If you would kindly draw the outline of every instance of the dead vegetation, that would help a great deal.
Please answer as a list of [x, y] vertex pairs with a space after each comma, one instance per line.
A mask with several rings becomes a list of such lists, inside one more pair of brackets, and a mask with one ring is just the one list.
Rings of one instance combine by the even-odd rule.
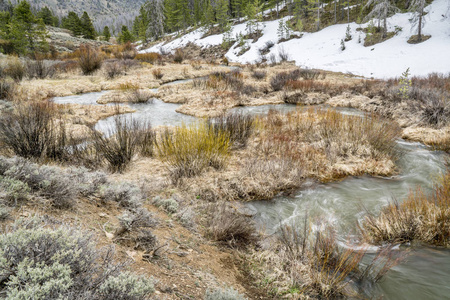
[[395, 201], [384, 207], [379, 215], [369, 213], [361, 225], [361, 233], [368, 242], [376, 244], [386, 244], [407, 243], [417, 241], [427, 244], [448, 247], [450, 244], [450, 170], [447, 166], [447, 172], [440, 178], [431, 194], [427, 195], [419, 188], [415, 191], [411, 192], [408, 197], [401, 202]]

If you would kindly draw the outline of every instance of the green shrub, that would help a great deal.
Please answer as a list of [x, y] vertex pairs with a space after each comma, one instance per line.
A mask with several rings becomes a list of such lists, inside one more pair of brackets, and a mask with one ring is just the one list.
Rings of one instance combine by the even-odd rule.
[[173, 182], [176, 183], [183, 177], [192, 177], [197, 175], [204, 171], [209, 166], [219, 169], [224, 166], [229, 152], [230, 141], [229, 136], [226, 132], [220, 131], [216, 131], [204, 122], [200, 122], [189, 126], [182, 126], [175, 128], [173, 132], [167, 130], [163, 132], [157, 144], [157, 147], [160, 158], [167, 164], [170, 169]]
[[177, 201], [175, 199], [171, 198], [166, 199], [162, 199], [159, 197], [155, 197], [153, 200], [153, 201], [156, 206], [161, 207], [168, 213], [174, 214], [175, 213], [178, 211], [179, 205]]
[[124, 272], [116, 276], [110, 276], [99, 288], [98, 292], [102, 297], [104, 299], [135, 300], [140, 299], [146, 299], [148, 295], [152, 294], [155, 290], [154, 287], [153, 280], [142, 276], [138, 276], [129, 272]]
[[245, 300], [246, 298], [240, 294], [235, 290], [232, 288], [228, 288], [226, 289], [218, 289], [212, 290], [208, 289], [205, 295], [205, 300]]
[[142, 203], [143, 196], [140, 189], [135, 185], [131, 183], [127, 182], [122, 182], [118, 184], [112, 184], [104, 187], [101, 193], [104, 200], [109, 201], [113, 201], [118, 202], [121, 206], [129, 208], [135, 208], [141, 205]]
[[2, 277], [2, 283], [0, 291], [7, 299], [92, 299], [96, 300], [117, 299], [127, 299], [134, 300], [146, 299], [154, 291], [152, 280], [126, 272], [120, 273], [125, 264], [118, 264], [113, 261], [114, 252], [112, 248], [97, 249], [92, 235], [63, 226], [55, 227], [39, 218], [21, 219], [15, 222], [10, 231], [0, 235], [0, 273]]
[[9, 206], [15, 206], [19, 203], [28, 200], [29, 194], [31, 190], [27, 184], [21, 181], [8, 177], [0, 176], [0, 187], [1, 189], [0, 194], [0, 198], [3, 203]]

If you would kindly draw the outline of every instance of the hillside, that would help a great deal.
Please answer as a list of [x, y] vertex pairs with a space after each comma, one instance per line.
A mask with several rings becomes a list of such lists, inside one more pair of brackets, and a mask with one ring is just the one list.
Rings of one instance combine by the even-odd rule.
[[58, 16], [65, 16], [69, 11], [73, 11], [80, 15], [85, 11], [87, 12], [94, 22], [94, 26], [98, 29], [102, 28], [107, 25], [113, 28], [119, 28], [123, 24], [130, 25], [138, 13], [140, 7], [144, 2], [144, 0], [29, 0], [30, 4], [37, 9], [47, 6], [53, 10]]
[[[450, 52], [450, 17], [448, 13], [448, 0], [436, 0], [426, 8], [425, 24], [422, 31], [426, 35], [431, 35], [430, 39], [419, 44], [408, 44], [408, 38], [417, 33], [410, 21], [413, 13], [399, 13], [387, 19], [388, 31], [395, 33], [393, 37], [383, 42], [367, 47], [363, 45], [366, 33], [358, 28], [367, 28], [370, 23], [360, 24], [353, 23], [333, 25], [314, 33], [302, 32], [293, 32], [291, 36], [303, 36], [299, 38], [292, 38], [287, 41], [279, 42], [277, 32], [280, 20], [261, 22], [259, 26], [262, 30], [262, 35], [257, 41], [247, 40], [241, 48], [237, 40], [231, 47], [225, 55], [229, 61], [241, 63], [253, 63], [265, 60], [269, 61], [274, 57], [279, 60], [279, 53], [284, 53], [299, 66], [354, 74], [368, 77], [383, 78], [399, 76], [409, 67], [412, 75], [424, 75], [434, 72], [447, 73], [450, 69], [450, 61], [447, 57]], [[221, 45], [224, 38], [223, 34], [205, 36], [203, 29], [199, 29], [166, 43], [160, 43], [140, 52], [151, 52], [170, 51], [193, 43], [204, 48]], [[247, 23], [241, 23], [232, 27], [232, 37], [246, 32]], [[345, 39], [346, 29], [349, 24], [352, 40], [345, 43], [345, 50], [341, 50], [341, 40]], [[265, 55], [260, 54], [260, 50], [270, 44], [274, 44]], [[285, 21], [291, 17], [284, 17]]]

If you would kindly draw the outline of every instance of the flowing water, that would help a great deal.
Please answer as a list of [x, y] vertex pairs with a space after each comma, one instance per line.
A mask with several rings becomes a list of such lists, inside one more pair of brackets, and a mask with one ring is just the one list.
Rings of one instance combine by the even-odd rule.
[[[307, 211], [309, 219], [326, 221], [334, 225], [341, 243], [345, 245], [356, 234], [357, 225], [368, 211], [376, 214], [384, 206], [395, 199], [400, 201], [411, 191], [418, 187], [427, 192], [431, 191], [433, 183], [437, 176], [444, 171], [444, 153], [430, 150], [421, 143], [411, 143], [399, 139], [398, 146], [402, 154], [398, 162], [399, 175], [387, 178], [365, 176], [348, 178], [342, 181], [324, 184], [309, 182], [292, 197], [278, 197], [270, 201], [260, 201], [249, 203], [249, 208], [254, 211], [259, 226], [273, 233], [282, 223], [302, 222]], [[421, 300], [426, 299], [450, 299], [450, 250], [433, 248], [412, 247], [406, 260], [396, 266], [379, 282], [367, 289], [370, 295], [387, 299]], [[144, 104], [127, 104], [137, 111], [128, 115], [139, 120], [149, 120], [153, 126], [187, 124], [197, 119], [174, 111], [180, 105], [167, 103], [154, 99]], [[287, 112], [298, 108], [294, 105], [265, 105], [253, 107], [236, 107], [230, 111], [259, 115], [267, 113], [271, 109]], [[96, 104], [97, 100], [104, 92], [64, 97], [54, 98], [55, 103], [64, 103]], [[105, 133], [113, 125], [114, 116], [97, 122], [95, 128]], [[363, 113], [354, 109], [336, 108], [340, 113], [363, 116]], [[364, 261], [369, 261], [376, 253], [368, 253]], [[407, 247], [399, 247], [397, 251], [407, 251]]]

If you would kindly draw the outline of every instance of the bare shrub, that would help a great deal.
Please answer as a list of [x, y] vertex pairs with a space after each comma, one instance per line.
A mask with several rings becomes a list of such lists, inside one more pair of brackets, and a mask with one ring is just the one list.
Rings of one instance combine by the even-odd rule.
[[318, 79], [321, 74], [322, 73], [318, 70], [312, 69], [299, 69], [300, 77], [306, 80], [313, 80]]
[[67, 155], [68, 138], [65, 129], [64, 122], [57, 120], [58, 113], [54, 104], [47, 102], [33, 102], [29, 104], [21, 104], [17, 105], [15, 110], [12, 114], [4, 115], [0, 119], [0, 141], [14, 153], [25, 158], [63, 160]]
[[177, 49], [175, 52], [174, 57], [173, 59], [175, 63], [177, 63], [181, 64], [183, 61], [185, 56], [184, 52], [180, 49]]
[[273, 90], [275, 91], [279, 91], [283, 89], [284, 87], [289, 81], [296, 80], [300, 77], [300, 71], [301, 70], [297, 69], [290, 72], [282, 72], [277, 74], [271, 79], [270, 84]]
[[35, 60], [27, 60], [26, 63], [26, 73], [28, 78], [35, 78], [44, 79], [48, 77], [52, 77], [55, 73], [55, 69], [50, 63], [50, 62], [43, 60], [45, 59], [38, 58]]
[[9, 100], [11, 100], [14, 92], [16, 88], [16, 83], [13, 81], [6, 80], [4, 79], [0, 79], [0, 99]]
[[114, 172], [123, 172], [131, 161], [134, 155], [140, 152], [146, 155], [151, 155], [154, 141], [154, 135], [152, 131], [150, 123], [144, 121], [144, 123], [118, 115], [115, 118], [114, 128], [110, 128], [106, 136], [99, 132], [92, 130], [91, 135], [94, 146], [97, 152], [108, 162], [110, 169]]
[[25, 76], [26, 70], [25, 66], [22, 61], [19, 58], [15, 57], [13, 58], [8, 60], [6, 67], [3, 72], [6, 76], [10, 76], [15, 82], [20, 82], [23, 78]]
[[259, 238], [255, 225], [249, 217], [242, 214], [229, 204], [225, 203], [216, 204], [216, 203], [208, 206], [207, 232], [206, 233], [207, 237], [213, 240], [224, 244], [234, 248], [244, 248], [255, 245], [258, 242]]
[[162, 70], [158, 68], [159, 69], [154, 69], [152, 72], [152, 73], [155, 78], [156, 79], [160, 80], [165, 75], [162, 72]]
[[115, 57], [120, 59], [127, 60], [133, 60], [136, 56], [137, 55], [137, 51], [133, 44], [130, 42], [128, 42], [122, 45], [115, 49], [117, 50], [114, 54]]
[[265, 79], [267, 75], [267, 72], [265, 71], [260, 71], [256, 70], [252, 72], [252, 76], [254, 79], [261, 80]]
[[253, 132], [254, 124], [254, 117], [250, 115], [246, 115], [239, 113], [228, 113], [215, 118], [208, 119], [208, 124], [213, 130], [219, 134], [222, 132], [226, 132], [229, 136], [233, 148], [238, 148], [245, 147], [249, 138]]
[[222, 131], [216, 131], [208, 126], [205, 121], [200, 123], [175, 128], [173, 132], [166, 130], [157, 141], [157, 147], [159, 156], [167, 165], [171, 173], [172, 181], [177, 184], [182, 177], [192, 177], [197, 175], [204, 171], [209, 166], [219, 169], [225, 164], [229, 151], [229, 144], [230, 142], [228, 134]]
[[122, 67], [119, 62], [115, 61], [110, 61], [112, 62], [106, 62], [104, 65], [104, 70], [107, 78], [109, 79], [113, 79], [118, 76], [122, 75], [123, 71], [122, 72]]
[[103, 58], [100, 52], [91, 46], [87, 44], [84, 44], [80, 46], [79, 51], [79, 56], [78, 63], [83, 73], [83, 75], [91, 75], [97, 70], [101, 68], [103, 60]]
[[280, 47], [278, 52], [278, 56], [281, 62], [284, 62], [289, 60], [290, 59], [289, 54], [284, 47]]
[[[79, 298], [100, 300], [105, 299], [133, 299], [145, 300], [155, 290], [151, 280], [127, 272], [121, 273], [126, 264], [113, 262], [114, 252], [112, 247], [96, 249], [93, 235], [73, 229], [65, 224], [58, 227], [40, 218], [31, 219], [18, 219], [7, 232], [0, 235], [0, 269], [5, 271], [3, 280], [5, 284], [1, 288], [1, 293], [8, 297], [51, 299]], [[16, 279], [20, 274], [20, 283]]]

